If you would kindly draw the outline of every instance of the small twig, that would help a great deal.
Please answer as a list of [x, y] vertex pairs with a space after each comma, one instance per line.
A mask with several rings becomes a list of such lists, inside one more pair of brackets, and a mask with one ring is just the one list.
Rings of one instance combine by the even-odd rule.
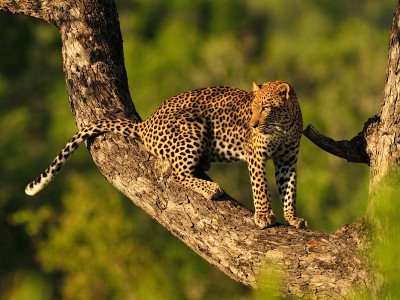
[[369, 157], [365, 150], [366, 143], [364, 138], [362, 132], [360, 133], [349, 141], [348, 140], [336, 141], [331, 138], [326, 136], [322, 134], [314, 127], [310, 124], [302, 133], [312, 142], [319, 147], [325, 151], [334, 155], [345, 159], [349, 162], [360, 163], [364, 163], [369, 165]]

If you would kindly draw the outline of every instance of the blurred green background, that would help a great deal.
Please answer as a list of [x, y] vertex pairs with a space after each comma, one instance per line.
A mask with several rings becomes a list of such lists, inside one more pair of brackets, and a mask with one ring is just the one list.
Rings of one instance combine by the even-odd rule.
[[[114, 189], [96, 169], [85, 147], [80, 148], [55, 181], [38, 196], [31, 198], [24, 194], [24, 186], [41, 172], [76, 130], [75, 122], [69, 109], [62, 69], [60, 36], [56, 29], [37, 19], [0, 12], [0, 279], [0, 299], [253, 299], [257, 297], [251, 290], [231, 280], [199, 257]], [[280, 79], [289, 81], [296, 89], [303, 112], [304, 124], [312, 123], [325, 134], [336, 139], [350, 139], [361, 130], [364, 122], [378, 110], [384, 84], [389, 30], [396, 3], [389, 0], [278, 0], [193, 0], [117, 0], [124, 44], [125, 59], [132, 96], [142, 118], [146, 118], [167, 98], [181, 92], [206, 86], [225, 85], [251, 90], [253, 80], [259, 83]], [[347, 163], [322, 151], [303, 138], [299, 163], [298, 210], [314, 230], [331, 231], [365, 214], [368, 195], [368, 170], [366, 166]], [[252, 195], [245, 164], [214, 165], [209, 174], [228, 192], [252, 209]], [[273, 166], [270, 162], [267, 166], [278, 220], [283, 221], [274, 183]]]

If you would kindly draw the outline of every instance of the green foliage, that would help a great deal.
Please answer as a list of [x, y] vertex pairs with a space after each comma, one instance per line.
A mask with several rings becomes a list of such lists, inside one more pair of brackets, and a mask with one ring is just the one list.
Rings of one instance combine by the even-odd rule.
[[[84, 147], [76, 153], [56, 180], [37, 197], [30, 199], [23, 194], [24, 185], [32, 179], [47, 165], [76, 129], [68, 104], [62, 69], [59, 34], [53, 27], [35, 19], [3, 13], [0, 17], [0, 58], [0, 158], [0, 298], [24, 299], [28, 293], [41, 299], [60, 298], [94, 298], [233, 299], [252, 299], [248, 289], [232, 281], [204, 261], [119, 194], [100, 176]], [[311, 123], [326, 134], [337, 139], [349, 139], [362, 129], [363, 122], [377, 111], [384, 82], [389, 28], [395, 5], [391, 0], [328, 1], [298, 0], [267, 1], [249, 0], [197, 1], [119, 0], [118, 4], [129, 83], [135, 104], [143, 119], [148, 117], [164, 99], [183, 91], [213, 85], [228, 85], [250, 90], [252, 82], [282, 79], [290, 81], [297, 91], [303, 112], [305, 124]], [[307, 218], [313, 229], [332, 230], [365, 214], [367, 200], [368, 170], [365, 166], [351, 165], [322, 151], [303, 138], [299, 162], [298, 203], [299, 214]], [[209, 174], [237, 199], [252, 208], [252, 195], [245, 164], [214, 166]], [[272, 164], [267, 165], [273, 196], [277, 200]], [[274, 205], [279, 215], [280, 205], [276, 200]]]
[[400, 248], [400, 240], [397, 238], [400, 231], [400, 222], [398, 214], [400, 210], [400, 204], [398, 200], [399, 175], [395, 176], [389, 176], [381, 182], [371, 198], [371, 204], [368, 211], [368, 220], [372, 231], [373, 241], [369, 255], [371, 263], [374, 267], [378, 281], [381, 285], [377, 295], [379, 299], [396, 299], [400, 297], [400, 266], [398, 263], [398, 252]]
[[70, 191], [66, 192], [62, 198], [63, 210], [49, 229], [47, 241], [39, 246], [39, 260], [45, 270], [50, 272], [61, 271], [65, 273], [62, 286], [62, 294], [68, 298], [81, 298], [85, 299], [102, 298], [125, 298], [125, 295], [135, 295], [141, 299], [148, 298], [147, 290], [152, 290], [153, 299], [159, 299], [163, 296], [170, 299], [179, 297], [180, 290], [174, 290], [171, 283], [176, 278], [171, 274], [164, 273], [157, 263], [152, 263], [157, 260], [156, 253], [150, 250], [148, 245], [131, 238], [135, 232], [135, 222], [128, 222], [129, 216], [124, 204], [109, 185], [104, 184], [104, 179], [94, 176], [87, 177], [89, 185], [80, 176], [75, 176], [69, 180]]

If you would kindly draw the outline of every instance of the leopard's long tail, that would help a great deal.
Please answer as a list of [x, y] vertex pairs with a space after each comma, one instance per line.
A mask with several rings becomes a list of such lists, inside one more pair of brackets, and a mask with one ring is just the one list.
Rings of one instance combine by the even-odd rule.
[[25, 191], [26, 194], [32, 196], [40, 191], [48, 184], [52, 181], [66, 161], [81, 144], [90, 137], [93, 137], [106, 132], [113, 132], [132, 137], [140, 137], [138, 132], [140, 123], [136, 123], [133, 121], [125, 119], [105, 119], [89, 124], [75, 134], [71, 139], [59, 153], [52, 162], [50, 166], [33, 181], [26, 186]]

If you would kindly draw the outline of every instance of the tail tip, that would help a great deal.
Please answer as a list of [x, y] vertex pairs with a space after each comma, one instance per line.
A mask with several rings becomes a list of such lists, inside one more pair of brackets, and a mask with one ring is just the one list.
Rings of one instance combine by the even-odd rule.
[[36, 194], [38, 192], [33, 183], [31, 183], [27, 185], [25, 189], [25, 193], [30, 196], [32, 196]]

